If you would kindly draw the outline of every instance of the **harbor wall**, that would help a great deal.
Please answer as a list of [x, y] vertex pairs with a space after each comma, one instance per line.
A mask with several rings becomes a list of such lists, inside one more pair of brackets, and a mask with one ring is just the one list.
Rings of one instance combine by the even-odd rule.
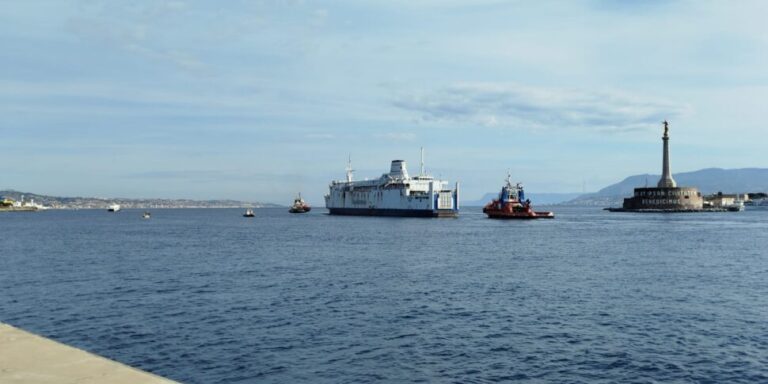
[[96, 355], [25, 331], [0, 322], [0, 384], [101, 384], [105, 383], [116, 384], [172, 384], [176, 382]]

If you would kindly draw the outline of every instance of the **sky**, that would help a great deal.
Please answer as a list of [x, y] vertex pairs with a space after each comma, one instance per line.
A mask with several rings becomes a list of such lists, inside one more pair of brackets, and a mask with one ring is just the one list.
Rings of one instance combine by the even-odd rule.
[[592, 192], [632, 175], [661, 172], [662, 120], [670, 121], [672, 173], [709, 168], [768, 167], [765, 120], [768, 95], [768, 1], [644, 1], [594, 0], [572, 1], [412, 0], [362, 1], [197, 1], [175, 0], [119, 1], [2, 1], [0, 22], [0, 188], [63, 196], [217, 199], [222, 198], [289, 204], [298, 191], [312, 203], [320, 204], [331, 180], [343, 178], [347, 159], [351, 157], [356, 179], [375, 178], [388, 171], [391, 159], [406, 159], [412, 174], [419, 170], [420, 147], [424, 147], [427, 172], [460, 184], [463, 198], [473, 200], [498, 189], [509, 172], [531, 192]]

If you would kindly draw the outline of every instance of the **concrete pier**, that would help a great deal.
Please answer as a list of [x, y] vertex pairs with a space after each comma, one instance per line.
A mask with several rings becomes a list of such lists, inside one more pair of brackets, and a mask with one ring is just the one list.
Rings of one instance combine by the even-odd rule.
[[6, 324], [0, 323], [0, 383], [7, 384], [95, 384], [99, 383], [122, 384], [167, 384], [176, 382], [128, 366], [30, 333]]

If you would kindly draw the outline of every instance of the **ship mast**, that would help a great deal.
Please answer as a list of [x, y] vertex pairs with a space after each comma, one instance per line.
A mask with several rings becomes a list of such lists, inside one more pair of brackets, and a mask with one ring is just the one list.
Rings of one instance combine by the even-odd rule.
[[424, 149], [425, 148], [421, 147], [421, 163], [420, 176], [425, 176], [424, 165]]
[[354, 170], [352, 169], [351, 158], [351, 154], [348, 159], [348, 163], [346, 169], [346, 180], [347, 182], [351, 182], [353, 177], [353, 174]]

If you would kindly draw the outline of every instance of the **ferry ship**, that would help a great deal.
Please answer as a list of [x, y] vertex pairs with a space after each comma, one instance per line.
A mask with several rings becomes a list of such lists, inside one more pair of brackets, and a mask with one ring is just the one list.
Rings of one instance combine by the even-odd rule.
[[353, 172], [350, 161], [346, 170], [346, 180], [330, 182], [329, 192], [325, 197], [326, 207], [331, 215], [390, 216], [427, 217], [457, 217], [459, 210], [459, 183], [452, 191], [448, 186], [448, 182], [431, 177], [424, 173], [423, 154], [422, 150], [422, 159], [421, 174], [413, 177], [409, 176], [405, 160], [392, 160], [389, 172], [376, 179], [371, 180], [353, 181]]

